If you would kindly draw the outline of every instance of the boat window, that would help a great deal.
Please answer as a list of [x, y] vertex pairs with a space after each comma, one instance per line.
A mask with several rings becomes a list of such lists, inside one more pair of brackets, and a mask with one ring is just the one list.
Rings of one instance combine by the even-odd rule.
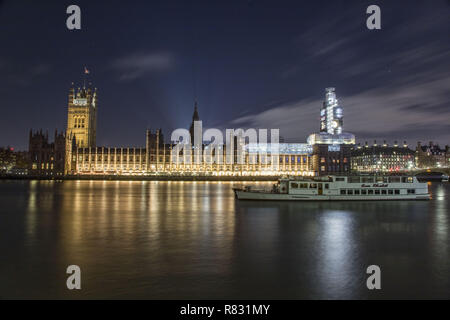
[[291, 188], [298, 188], [298, 183], [291, 183]]
[[325, 189], [329, 189], [329, 184], [327, 182], [325, 185]]
[[401, 179], [402, 183], [407, 183], [407, 177], [402, 177]]
[[300, 186], [302, 188], [308, 188], [308, 183], [301, 183]]
[[376, 189], [378, 190], [375, 190], [375, 194], [378, 195], [380, 194], [380, 190]]
[[368, 194], [367, 193], [367, 190], [363, 190], [365, 189], [361, 190], [361, 194], [364, 195]]
[[361, 194], [360, 193], [360, 190], [354, 190], [354, 194], [357, 195]]
[[345, 195], [346, 194], [346, 190], [345, 189], [341, 189], [340, 192], [341, 195]]
[[392, 195], [393, 194], [393, 190], [391, 189], [389, 189], [388, 192], [389, 195]]
[[360, 182], [365, 183], [372, 183], [374, 182], [374, 178], [372, 177], [362, 177], [361, 179], [363, 180]]
[[396, 195], [400, 194], [400, 190], [396, 189], [395, 192]]
[[353, 195], [353, 190], [347, 190], [347, 194], [352, 195]]
[[390, 183], [399, 183], [400, 181], [400, 177], [390, 177], [389, 180]]
[[383, 183], [388, 183], [388, 179], [389, 181], [388, 177], [383, 177]]
[[371, 189], [369, 189], [368, 192], [369, 195], [373, 195], [374, 191]]
[[310, 186], [310, 188], [317, 188], [317, 184], [315, 183], [311, 183]]
[[351, 177], [348, 177], [348, 182], [351, 183], [360, 183], [360, 177], [356, 176], [357, 177], [353, 176], [349, 176]]
[[379, 182], [383, 182], [383, 177], [381, 176], [377, 176], [376, 179], [377, 184]]
[[381, 194], [386, 195], [387, 194], [387, 190], [381, 190]]
[[343, 177], [337, 177], [336, 176], [335, 181], [345, 181], [345, 178]]
[[410, 194], [415, 194], [415, 189], [407, 189], [407, 193]]

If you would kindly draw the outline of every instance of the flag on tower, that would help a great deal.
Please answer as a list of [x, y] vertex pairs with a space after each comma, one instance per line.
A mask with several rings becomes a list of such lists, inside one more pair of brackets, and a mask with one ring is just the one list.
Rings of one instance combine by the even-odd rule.
[[91, 72], [86, 68], [88, 67], [84, 67], [84, 72], [85, 74], [89, 74]]

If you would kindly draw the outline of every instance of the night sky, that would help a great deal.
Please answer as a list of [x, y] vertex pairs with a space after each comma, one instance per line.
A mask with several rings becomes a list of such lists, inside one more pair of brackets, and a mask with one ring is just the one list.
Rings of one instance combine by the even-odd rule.
[[[420, 1], [185, 1], [32, 1], [0, 1], [0, 107], [0, 146], [8, 145], [27, 150], [29, 128], [49, 130], [65, 129], [68, 91], [73, 81], [77, 87], [82, 85], [84, 66], [90, 70], [89, 79], [99, 91], [97, 144], [107, 146], [145, 146], [145, 128], [162, 128], [167, 142], [173, 128], [188, 128], [192, 117], [194, 100], [198, 100], [200, 117], [204, 127], [231, 128], [278, 128], [287, 142], [305, 142], [308, 134], [319, 130], [319, 112], [326, 87], [333, 86], [344, 109], [344, 131], [355, 133], [358, 142], [406, 140], [412, 147], [418, 140], [450, 145], [450, 0]], [[82, 30], [73, 31], [66, 29], [66, 7], [71, 4], [80, 5], [82, 14]], [[366, 7], [375, 3], [381, 7], [381, 30], [367, 30], [366, 25]]]

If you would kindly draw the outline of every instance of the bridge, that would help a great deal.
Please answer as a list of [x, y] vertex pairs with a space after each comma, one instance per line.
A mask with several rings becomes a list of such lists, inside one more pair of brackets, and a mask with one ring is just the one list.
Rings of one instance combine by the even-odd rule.
[[446, 168], [436, 167], [438, 168], [421, 169], [417, 169], [412, 171], [414, 175], [424, 173], [431, 173], [429, 172], [436, 173], [440, 173], [448, 175], [450, 175], [450, 168]]

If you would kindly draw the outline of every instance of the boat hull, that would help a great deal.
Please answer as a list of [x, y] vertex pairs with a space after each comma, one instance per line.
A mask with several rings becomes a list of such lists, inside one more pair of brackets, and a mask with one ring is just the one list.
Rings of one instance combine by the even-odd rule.
[[237, 199], [242, 200], [258, 200], [281, 201], [369, 201], [376, 200], [380, 201], [407, 200], [430, 200], [430, 194], [397, 195], [385, 195], [381, 196], [373, 195], [364, 196], [360, 195], [353, 196], [349, 195], [308, 195], [288, 194], [257, 192], [238, 190], [234, 190]]

